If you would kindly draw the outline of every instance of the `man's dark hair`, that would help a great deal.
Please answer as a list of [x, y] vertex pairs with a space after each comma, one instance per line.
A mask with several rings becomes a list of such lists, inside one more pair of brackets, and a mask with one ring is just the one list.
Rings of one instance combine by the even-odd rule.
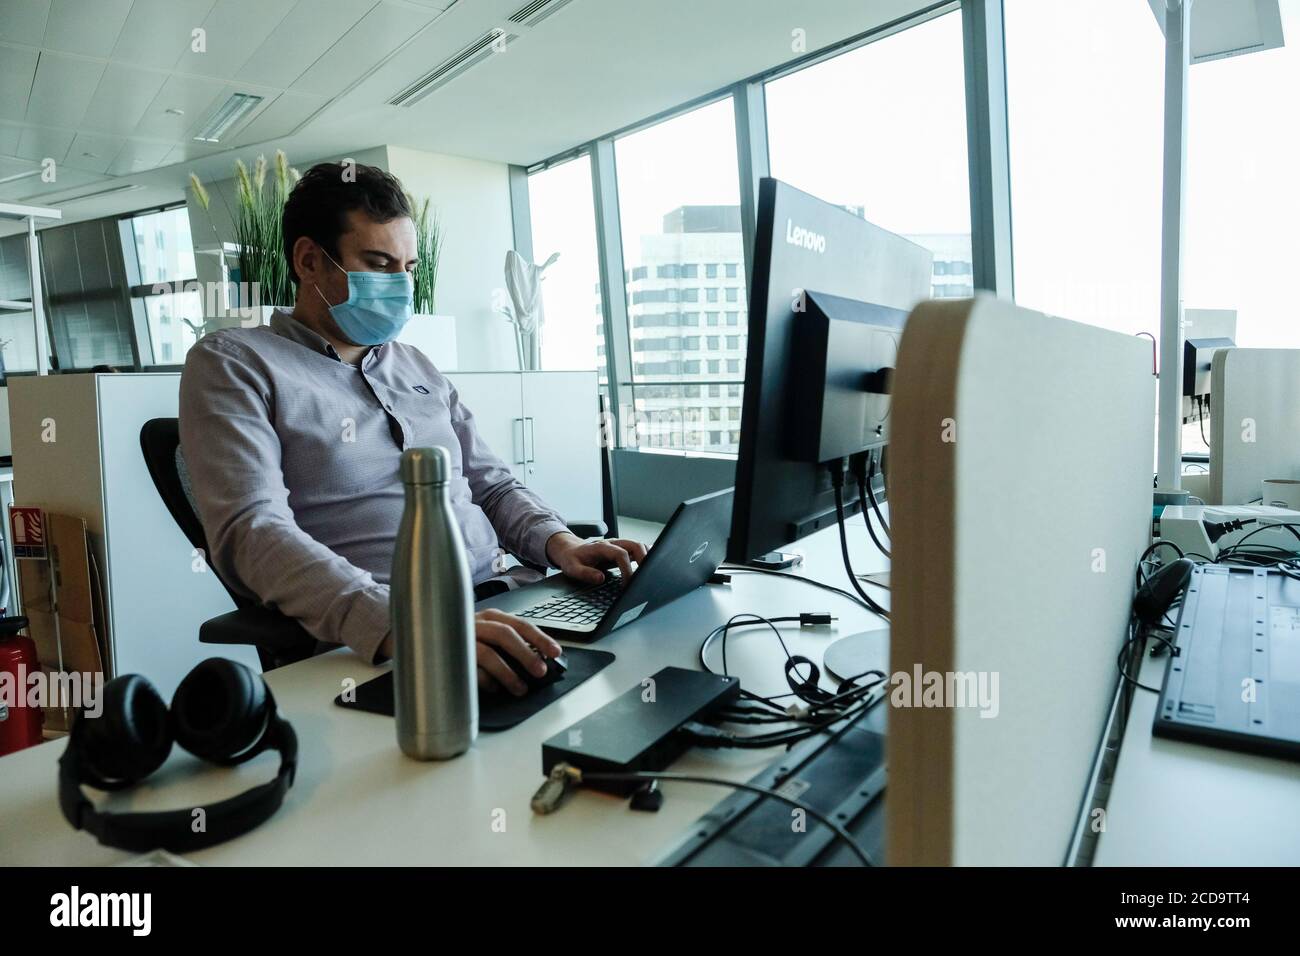
[[338, 261], [338, 237], [347, 230], [347, 213], [358, 208], [375, 222], [384, 223], [400, 217], [412, 217], [412, 211], [403, 187], [397, 178], [377, 167], [350, 163], [321, 163], [310, 168], [292, 188], [284, 208], [282, 217], [283, 249], [290, 277], [296, 285], [298, 280], [293, 263], [293, 248], [298, 238], [305, 236], [315, 241]]

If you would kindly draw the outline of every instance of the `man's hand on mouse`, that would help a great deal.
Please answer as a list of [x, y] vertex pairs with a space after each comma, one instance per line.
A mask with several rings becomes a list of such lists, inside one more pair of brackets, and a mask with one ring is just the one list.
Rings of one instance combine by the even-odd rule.
[[[522, 662], [533, 675], [539, 678], [544, 677], [547, 671], [547, 664], [539, 655], [548, 659], [558, 657], [563, 653], [561, 645], [528, 621], [495, 609], [489, 609], [475, 613], [477, 675], [478, 685], [484, 692], [503, 688], [516, 696], [523, 696], [529, 688], [503, 659], [503, 655], [509, 655]], [[393, 640], [391, 636], [386, 637], [379, 651], [380, 659], [392, 658]]]
[[523, 663], [530, 673], [539, 678], [546, 675], [548, 665], [539, 655], [546, 658], [560, 657], [562, 646], [528, 621], [495, 609], [488, 609], [475, 614], [476, 632], [477, 672], [479, 688], [488, 691], [503, 688], [516, 696], [523, 696], [529, 688], [503, 659], [502, 655], [508, 655]]
[[633, 565], [643, 562], [648, 551], [641, 543], [628, 539], [594, 539], [585, 541], [567, 531], [556, 533], [548, 539], [546, 547], [547, 556], [551, 563], [569, 577], [584, 583], [599, 584], [605, 580], [605, 570], [614, 567], [619, 567], [625, 580], [633, 574]]

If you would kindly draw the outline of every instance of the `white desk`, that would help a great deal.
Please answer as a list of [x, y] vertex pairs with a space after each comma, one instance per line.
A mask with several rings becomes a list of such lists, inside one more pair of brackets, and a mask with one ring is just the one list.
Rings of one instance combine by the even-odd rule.
[[[1300, 861], [1300, 764], [1277, 758], [1254, 755], [1152, 736], [1151, 730], [1158, 698], [1154, 693], [1138, 689], [1126, 729], [1107, 806], [1105, 831], [1101, 833], [1093, 865], [1114, 866], [1297, 866]], [[1144, 657], [1140, 681], [1150, 686], [1161, 686], [1168, 657]]]
[[[347, 651], [337, 651], [266, 675], [283, 713], [294, 724], [300, 743], [298, 778], [278, 814], [251, 834], [187, 857], [204, 865], [583, 865], [639, 865], [653, 862], [690, 824], [730, 791], [693, 784], [664, 784], [665, 804], [658, 814], [630, 811], [626, 800], [589, 791], [574, 793], [564, 808], [544, 818], [533, 815], [528, 802], [542, 781], [540, 743], [666, 665], [696, 668], [698, 647], [709, 630], [735, 613], [750, 612], [771, 616], [823, 609], [839, 616], [834, 628], [783, 629], [792, 651], [816, 659], [839, 636], [880, 628], [880, 667], [886, 663], [889, 641], [882, 622], [849, 601], [813, 587], [764, 575], [737, 573], [729, 586], [707, 586], [595, 644], [618, 658], [590, 681], [522, 724], [501, 734], [482, 733], [472, 751], [447, 763], [418, 763], [398, 752], [392, 719], [336, 707], [332, 702], [346, 677], [362, 681], [380, 673]], [[56, 808], [56, 762], [65, 745], [55, 741], [0, 759], [0, 864], [109, 865], [130, 856], [98, 845], [92, 836], [72, 830]], [[278, 757], [268, 753], [233, 771], [204, 767], [180, 752], [147, 784], [112, 798], [111, 809], [156, 809], [212, 802], [271, 777]], [[728, 643], [729, 668], [749, 688], [765, 694], [786, 692], [779, 648], [771, 633], [758, 629], [734, 633]], [[748, 780], [780, 751], [691, 751], [672, 768]], [[834, 528], [799, 544], [809, 557], [800, 572], [847, 589]], [[859, 518], [850, 522], [851, 550], [859, 573], [883, 569]]]

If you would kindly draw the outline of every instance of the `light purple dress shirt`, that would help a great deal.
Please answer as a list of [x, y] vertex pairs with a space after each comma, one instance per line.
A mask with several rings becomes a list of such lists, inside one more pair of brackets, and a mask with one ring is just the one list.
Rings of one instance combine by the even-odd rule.
[[449, 449], [454, 471], [450, 494], [476, 584], [495, 575], [493, 564], [503, 548], [529, 562], [546, 567], [546, 540], [567, 527], [560, 517], [517, 479], [480, 438], [471, 413], [459, 400], [456, 390], [420, 350], [396, 341], [370, 349], [358, 368], [343, 361], [325, 340], [284, 312], [275, 312], [268, 327], [226, 329], [204, 336], [188, 353], [180, 388], [180, 444], [210, 551], [209, 562], [235, 588], [296, 619], [319, 641], [347, 645], [370, 661], [389, 632], [388, 588], [395, 538], [405, 502], [398, 464], [406, 448], [438, 445]]

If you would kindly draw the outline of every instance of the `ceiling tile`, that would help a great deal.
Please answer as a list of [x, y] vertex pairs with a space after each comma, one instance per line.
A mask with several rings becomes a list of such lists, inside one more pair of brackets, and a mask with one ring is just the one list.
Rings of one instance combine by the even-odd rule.
[[135, 129], [167, 80], [167, 74], [157, 71], [140, 69], [121, 63], [110, 62], [107, 66], [86, 112], [81, 128], [93, 131], [127, 135]]
[[173, 148], [173, 144], [150, 141], [128, 139], [110, 165], [107, 171], [112, 176], [125, 176], [155, 168], [162, 163]]
[[202, 25], [206, 33], [206, 52], [195, 52], [187, 45], [174, 67], [175, 71], [230, 79], [234, 77], [269, 32], [274, 30], [294, 6], [295, 0], [217, 0]]
[[169, 69], [173, 67], [182, 53], [191, 47], [194, 30], [199, 27], [214, 5], [214, 0], [135, 0], [112, 54], [114, 59], [141, 65]]
[[39, 177], [18, 181], [8, 186], [19, 188], [9, 189], [4, 198], [25, 200], [39, 205], [46, 201], [46, 197], [55, 197], [71, 190], [89, 185], [105, 178], [101, 175], [60, 166], [57, 172], [57, 179], [53, 182], [45, 182]]
[[0, 118], [19, 120], [25, 118], [28, 98], [33, 82], [39, 56], [37, 51], [5, 46], [0, 48]]
[[30, 122], [75, 128], [80, 125], [105, 69], [104, 62], [59, 54], [42, 52], [27, 107], [26, 119]]
[[286, 89], [374, 6], [366, 0], [300, 0], [297, 4], [269, 35], [239, 72], [239, 79], [256, 84]]
[[0, 39], [37, 46], [41, 45], [45, 31], [51, 0], [0, 0]]
[[231, 146], [238, 147], [286, 136], [328, 102], [327, 97], [293, 93], [282, 93], [247, 125], [231, 142]]
[[92, 4], [81, 0], [53, 0], [48, 19], [42, 46], [49, 50], [107, 58], [113, 48], [132, 5], [132, 0], [96, 0]]
[[[183, 138], [188, 130], [204, 119], [209, 111], [215, 107], [217, 98], [226, 85], [221, 81], [207, 78], [173, 75], [168, 78], [136, 127], [134, 133], [142, 137], [177, 141]], [[183, 110], [183, 116], [167, 113], [168, 108]]]
[[0, 127], [0, 155], [7, 156], [16, 156], [23, 127], [15, 124], [2, 123]]
[[29, 126], [24, 128], [16, 155], [22, 158], [34, 161], [42, 161], [46, 158], [53, 158], [60, 169], [76, 134], [70, 131]]
[[[221, 146], [208, 146], [191, 141], [180, 143], [173, 147], [160, 165], [167, 166], [188, 162], [208, 157], [223, 151]], [[234, 161], [232, 158], [230, 166], [232, 176], [234, 171]]]
[[125, 143], [124, 137], [92, 133], [78, 132], [64, 161], [65, 166], [96, 173], [105, 173]]
[[27, 174], [26, 179], [39, 174], [42, 168], [27, 161], [0, 157], [0, 180], [13, 176]]
[[433, 13], [423, 14], [381, 3], [369, 13], [292, 84], [294, 91], [331, 96], [341, 93], [434, 18]]

